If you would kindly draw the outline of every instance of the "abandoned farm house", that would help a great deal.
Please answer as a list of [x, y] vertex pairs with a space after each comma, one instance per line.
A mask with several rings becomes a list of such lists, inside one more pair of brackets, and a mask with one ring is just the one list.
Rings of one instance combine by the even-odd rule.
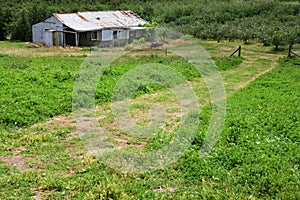
[[141, 25], [149, 23], [131, 11], [96, 11], [94, 12], [83, 12], [59, 14], [54, 14], [41, 22], [34, 25], [32, 27], [33, 42], [38, 43], [42, 43], [48, 46], [100, 46], [104, 47], [112, 45], [115, 46], [122, 46], [133, 41], [135, 39], [142, 38], [145, 31], [145, 28], [139, 26]]

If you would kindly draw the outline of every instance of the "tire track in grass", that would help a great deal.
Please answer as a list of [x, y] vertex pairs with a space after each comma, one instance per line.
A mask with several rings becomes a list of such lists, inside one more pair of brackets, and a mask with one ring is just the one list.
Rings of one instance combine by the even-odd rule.
[[[166, 126], [162, 130], [162, 132], [172, 134], [175, 129], [180, 125], [180, 120], [183, 116], [180, 112], [180, 106], [176, 100], [169, 91], [163, 90], [152, 94], [146, 94], [130, 100], [132, 107], [130, 111], [134, 122], [140, 125], [146, 125], [150, 121], [148, 112], [152, 104], [159, 103], [167, 112]], [[260, 76], [274, 69], [277, 65], [277, 61], [274, 59], [279, 57], [276, 55], [275, 57], [271, 56], [270, 60], [266, 60], [270, 63], [262, 67], [261, 64], [265, 62], [265, 60], [260, 61], [259, 57], [255, 60], [246, 58], [237, 69], [235, 69], [225, 72], [221, 72], [225, 82], [228, 96], [231, 96], [246, 86]], [[97, 106], [97, 111], [101, 117], [101, 126], [106, 134], [110, 136], [117, 148], [122, 148], [127, 146], [140, 148], [141, 150], [150, 140], [142, 141], [127, 135], [118, 129], [117, 123], [113, 120], [107, 121], [107, 112], [108, 110], [111, 116], [111, 109], [105, 104], [104, 108], [101, 106]], [[210, 101], [209, 94], [204, 81], [200, 78], [195, 78], [190, 82], [197, 96], [200, 107], [206, 106]]]
[[[227, 91], [227, 96], [231, 96], [246, 86], [257, 78], [277, 67], [277, 61], [282, 55], [278, 55], [255, 52], [249, 53], [251, 51], [248, 50], [249, 55], [245, 55], [242, 63], [235, 69], [221, 72], [223, 78], [225, 83], [225, 88]], [[164, 107], [168, 115], [166, 126], [163, 130], [165, 132], [172, 133], [180, 123], [179, 122], [182, 116], [180, 112], [180, 106], [177, 101], [168, 90], [164, 90], [151, 94], [145, 94], [131, 100], [130, 105], [132, 107], [130, 110], [132, 116], [135, 123], [142, 125], [146, 125], [149, 121], [149, 115], [148, 111], [152, 104], [159, 103]], [[117, 147], [121, 148], [129, 146], [141, 149], [147, 144], [147, 141], [141, 141], [138, 139], [130, 137], [123, 132], [119, 130], [118, 126], [114, 120], [110, 106], [110, 103], [105, 103], [97, 106], [98, 119], [104, 131], [114, 142]], [[198, 98], [199, 104], [202, 107], [207, 105], [210, 101], [209, 94], [204, 81], [200, 78], [195, 78], [190, 82]], [[70, 121], [59, 124], [54, 122], [63, 118], [60, 116], [51, 119], [44, 123], [40, 123], [41, 126], [48, 126], [51, 130], [54, 124], [56, 129], [67, 127], [63, 124], [70, 126]], [[261, 66], [265, 61], [260, 59], [264, 59], [269, 62], [266, 66]], [[71, 117], [63, 120], [71, 121], [75, 120]], [[76, 133], [71, 133], [72, 137], [76, 135]], [[219, 51], [219, 55], [223, 54]], [[268, 54], [269, 59], [266, 58]]]

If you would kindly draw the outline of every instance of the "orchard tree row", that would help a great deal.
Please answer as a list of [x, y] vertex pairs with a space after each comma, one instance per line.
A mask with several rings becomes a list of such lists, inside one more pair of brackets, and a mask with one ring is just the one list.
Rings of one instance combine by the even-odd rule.
[[[266, 46], [273, 45], [277, 50], [279, 46], [284, 46], [300, 42], [300, 22], [296, 20], [285, 22], [280, 21], [279, 19], [265, 16], [257, 16], [253, 17], [238, 19], [221, 24], [220, 23], [198, 24], [190, 27], [189, 33], [199, 38], [206, 39], [211, 39], [219, 41], [223, 39], [226, 39], [230, 41], [238, 39], [243, 41], [248, 44], [249, 40], [255, 40], [261, 42]], [[184, 25], [179, 28], [184, 31], [188, 28]]]
[[257, 2], [253, 1], [249, 2], [247, 1], [231, 3], [227, 3], [223, 1], [218, 3], [211, 3], [203, 5], [193, 6], [189, 5], [178, 7], [175, 5], [168, 7], [167, 10], [161, 10], [162, 15], [159, 16], [159, 22], [163, 22], [168, 25], [177, 28], [178, 30], [202, 39], [211, 39], [219, 41], [223, 39], [233, 40], [237, 39], [242, 40], [246, 43], [251, 39], [254, 39], [267, 45], [273, 45], [277, 50], [279, 46], [285, 46], [291, 44], [300, 42], [300, 3], [290, 3], [275, 1], [261, 1]]
[[83, 1], [77, 0], [13, 0], [9, 1], [5, 0], [0, 0], [0, 40], [4, 40], [8, 37], [13, 40], [30, 41], [32, 36], [31, 29], [32, 25], [44, 19], [54, 13], [75, 12], [79, 11], [128, 9], [135, 12], [145, 19], [151, 22], [170, 27], [184, 33], [193, 35], [197, 38], [219, 40], [225, 39], [232, 40], [240, 39], [246, 43], [251, 39], [255, 39], [267, 45], [273, 45], [277, 47], [300, 42], [300, 3], [297, 1], [262, 0], [256, 1], [238, 0], [188, 0], [184, 1], [174, 0], [163, 0], [159, 1], [151, 0], [87, 0]]

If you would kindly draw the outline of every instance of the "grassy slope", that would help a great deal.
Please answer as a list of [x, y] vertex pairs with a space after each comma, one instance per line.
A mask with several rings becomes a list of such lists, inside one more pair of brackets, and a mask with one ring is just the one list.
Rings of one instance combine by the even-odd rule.
[[[251, 54], [246, 54], [241, 64], [239, 60], [228, 61], [238, 63], [235, 68], [227, 69], [225, 65], [222, 73], [224, 77], [228, 94], [233, 96], [228, 98], [228, 113], [224, 130], [216, 147], [206, 159], [200, 159], [197, 152], [202, 136], [198, 136], [191, 147], [179, 161], [166, 169], [157, 171], [151, 174], [137, 175], [126, 175], [107, 168], [92, 157], [85, 155], [85, 150], [78, 137], [74, 136], [74, 130], [71, 117], [63, 116], [51, 121], [13, 132], [1, 131], [1, 158], [6, 164], [0, 164], [0, 198], [25, 199], [31, 196], [47, 199], [62, 199], [66, 198], [93, 199], [102, 197], [116, 199], [151, 199], [156, 198], [161, 199], [170, 198], [179, 199], [214, 198], [218, 199], [229, 198], [299, 198], [299, 154], [299, 123], [299, 91], [299, 61], [294, 61], [297, 65], [281, 62], [277, 68], [259, 78], [257, 76], [275, 67], [277, 55], [267, 55], [255, 52], [255, 47], [251, 47]], [[219, 51], [225, 52], [234, 49], [234, 43], [225, 44], [205, 43], [207, 49], [219, 59]], [[201, 103], [205, 105], [208, 100], [200, 80], [195, 79], [192, 83]], [[109, 119], [109, 106], [104, 104], [99, 110], [99, 114]], [[138, 106], [133, 106], [132, 112], [138, 118], [142, 116], [139, 111], [148, 109]], [[139, 98], [133, 103], [140, 104], [148, 100], [146, 95]], [[155, 150], [157, 143], [154, 138], [150, 144]], [[168, 102], [163, 91], [161, 100]], [[224, 57], [216, 62], [224, 63]], [[101, 123], [112, 124], [109, 120]], [[250, 82], [249, 86], [237, 92], [241, 88], [245, 87]], [[107, 126], [114, 130], [114, 126]], [[9, 165], [16, 165], [12, 169]], [[208, 116], [203, 119], [207, 121]]]

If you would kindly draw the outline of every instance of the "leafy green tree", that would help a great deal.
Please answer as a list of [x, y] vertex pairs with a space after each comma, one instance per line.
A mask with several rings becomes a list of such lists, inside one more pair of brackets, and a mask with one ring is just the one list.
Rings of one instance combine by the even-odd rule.
[[[164, 0], [160, 1], [148, 0], [139, 0], [135, 1], [131, 0], [87, 0], [83, 1], [79, 0], [33, 0], [29, 1], [13, 0], [0, 0], [0, 40], [4, 40], [7, 35], [11, 35], [14, 40], [31, 41], [31, 26], [36, 23], [49, 16], [54, 12], [73, 12], [91, 10], [108, 10], [127, 9], [132, 10], [148, 21], [154, 21], [162, 25], [170, 27], [187, 34], [191, 34], [198, 38], [219, 40], [224, 39], [232, 40], [237, 39], [243, 40], [246, 44], [250, 38], [256, 38], [265, 43], [271, 43], [276, 47], [292, 41], [299, 41], [299, 32], [300, 16], [300, 4], [286, 4], [276, 0], [246, 1], [213, 0], [209, 1], [201, 0], [188, 0], [184, 1], [180, 0]], [[283, 31], [290, 28], [288, 34]]]

